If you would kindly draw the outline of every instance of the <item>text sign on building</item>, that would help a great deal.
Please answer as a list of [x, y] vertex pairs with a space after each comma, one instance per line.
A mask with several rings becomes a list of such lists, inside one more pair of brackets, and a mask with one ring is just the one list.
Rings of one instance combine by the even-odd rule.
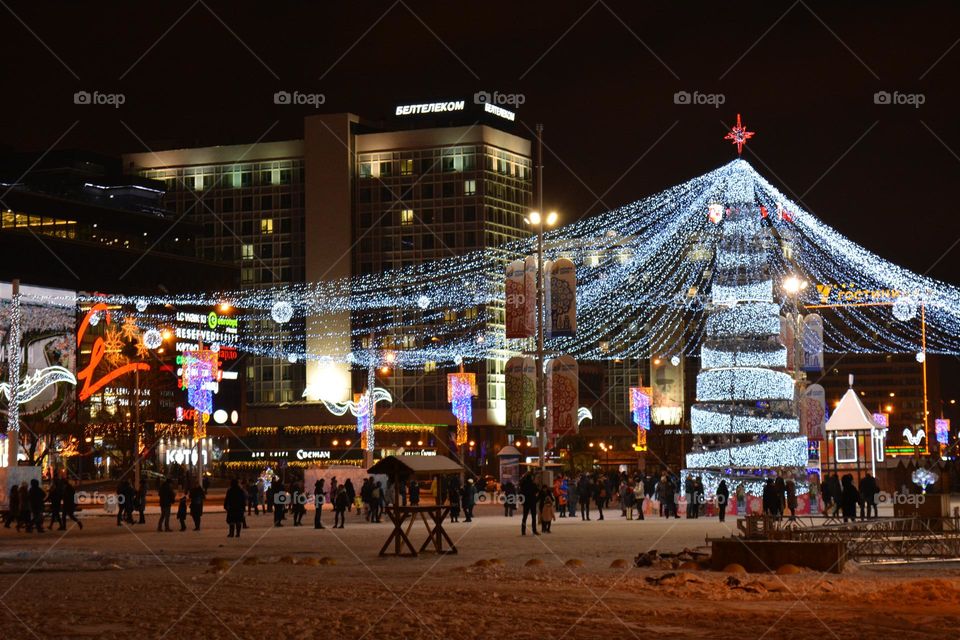
[[428, 103], [401, 105], [396, 106], [395, 111], [396, 116], [416, 115], [434, 113], [441, 113], [457, 111], [463, 111], [465, 108], [465, 100], [457, 100], [451, 101]]

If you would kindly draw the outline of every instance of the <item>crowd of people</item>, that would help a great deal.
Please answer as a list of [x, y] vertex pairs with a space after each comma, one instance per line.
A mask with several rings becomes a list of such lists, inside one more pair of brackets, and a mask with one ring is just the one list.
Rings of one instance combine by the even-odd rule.
[[[622, 518], [644, 520], [646, 501], [656, 502], [660, 518], [679, 518], [680, 493], [685, 494], [685, 517], [692, 519], [708, 514], [707, 505], [713, 502], [719, 521], [724, 521], [732, 495], [726, 481], [721, 481], [712, 498], [707, 498], [701, 477], [689, 475], [681, 479], [667, 469], [658, 476], [637, 472], [631, 476], [624, 472], [556, 474], [551, 484], [543, 484], [532, 470], [526, 471], [516, 484], [509, 478], [501, 485], [453, 475], [433, 478], [429, 489], [436, 503], [448, 506], [450, 522], [473, 522], [475, 505], [493, 498], [502, 504], [506, 518], [521, 512], [521, 535], [541, 533], [550, 533], [554, 520], [579, 516], [582, 521], [603, 520], [615, 504]], [[314, 508], [314, 529], [324, 529], [323, 514], [326, 504], [333, 513], [333, 528], [345, 528], [347, 513], [355, 512], [367, 522], [380, 523], [385, 508], [395, 500], [402, 505], [420, 505], [421, 484], [414, 478], [395, 487], [372, 475], [363, 480], [358, 492], [350, 478], [339, 484], [337, 477], [316, 479], [310, 495], [299, 480], [283, 483], [278, 477], [232, 479], [222, 501], [230, 538], [239, 538], [242, 530], [248, 528], [247, 517], [271, 513], [274, 527], [283, 527], [289, 515], [293, 527], [302, 526], [309, 504]], [[54, 527], [64, 531], [70, 519], [81, 529], [75, 488], [68, 479], [54, 479], [47, 493], [37, 480], [10, 486], [10, 506], [3, 518], [5, 528], [41, 533]], [[811, 501], [819, 505], [818, 496], [822, 497], [824, 516], [843, 517], [844, 522], [856, 520], [858, 507], [860, 519], [877, 518], [878, 482], [868, 473], [855, 485], [851, 473], [839, 478], [836, 472], [811, 486]], [[184, 491], [175, 487], [173, 479], [167, 477], [156, 490], [160, 509], [157, 532], [172, 532], [170, 521], [175, 512], [180, 531], [186, 531], [189, 517], [196, 532], [200, 530], [209, 483], [189, 483]], [[762, 492], [762, 512], [770, 516], [795, 518], [798, 506], [797, 487], [793, 480], [780, 477], [767, 479]], [[137, 488], [125, 478], [115, 488], [116, 526], [144, 524], [147, 499], [146, 481]], [[745, 493], [743, 483], [736, 485], [733, 495], [739, 513], [745, 512]], [[45, 526], [48, 512], [51, 521]]]

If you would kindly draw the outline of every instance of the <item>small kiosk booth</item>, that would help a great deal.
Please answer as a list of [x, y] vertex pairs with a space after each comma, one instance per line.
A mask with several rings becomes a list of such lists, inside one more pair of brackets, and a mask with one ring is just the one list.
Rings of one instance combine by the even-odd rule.
[[[449, 458], [442, 456], [397, 455], [385, 457], [367, 470], [369, 474], [385, 474], [394, 490], [393, 504], [387, 505], [385, 511], [395, 527], [378, 554], [386, 555], [393, 542], [393, 555], [402, 556], [416, 556], [426, 550], [431, 545], [438, 554], [449, 553], [457, 553], [456, 547], [443, 528], [443, 522], [450, 510], [450, 506], [441, 504], [417, 506], [401, 506], [399, 496], [400, 486], [411, 478], [420, 475], [442, 476], [461, 473], [465, 470], [461, 465]], [[410, 529], [419, 516], [427, 530], [427, 537], [419, 548], [415, 549], [409, 538]], [[449, 547], [444, 550], [444, 540]]]
[[884, 461], [884, 448], [886, 428], [878, 425], [851, 386], [842, 398], [825, 426], [827, 441], [827, 463], [824, 467], [824, 473], [828, 470], [840, 474], [850, 473], [856, 479], [868, 472], [876, 478], [876, 464]]

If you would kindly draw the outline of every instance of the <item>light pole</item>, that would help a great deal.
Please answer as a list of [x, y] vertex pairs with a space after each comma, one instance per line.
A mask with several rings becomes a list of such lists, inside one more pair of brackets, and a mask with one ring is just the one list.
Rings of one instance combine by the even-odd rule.
[[[558, 218], [557, 212], [551, 212], [544, 216], [537, 211], [532, 211], [526, 219], [527, 223], [535, 228], [537, 235], [537, 289], [536, 354], [536, 361], [537, 383], [536, 387], [537, 411], [536, 410], [539, 455], [539, 466], [542, 479], [545, 469], [546, 433], [544, 365], [545, 352], [544, 347], [544, 316], [545, 298], [544, 275], [544, 226], [554, 226]], [[540, 193], [538, 198], [542, 205], [542, 183], [539, 188]], [[537, 168], [542, 174], [542, 163]]]
[[782, 286], [792, 304], [792, 310], [794, 317], [794, 369], [793, 373], [796, 387], [795, 407], [798, 418], [800, 417], [801, 404], [801, 371], [800, 360], [803, 356], [802, 335], [803, 321], [800, 311], [799, 294], [808, 287], [808, 282], [804, 279], [795, 275], [789, 275], [783, 281]]

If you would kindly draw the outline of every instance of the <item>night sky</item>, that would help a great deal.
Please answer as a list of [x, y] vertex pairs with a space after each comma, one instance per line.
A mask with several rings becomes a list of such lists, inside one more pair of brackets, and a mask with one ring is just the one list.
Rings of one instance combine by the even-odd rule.
[[[0, 72], [5, 90], [0, 144], [14, 151], [44, 151], [70, 130], [55, 147], [115, 153], [161, 148], [301, 137], [302, 117], [316, 109], [274, 105], [275, 90], [324, 93], [323, 111], [351, 111], [374, 117], [388, 114], [394, 104], [471, 97], [478, 90], [524, 94], [518, 130], [545, 123], [546, 201], [568, 220], [629, 202], [722, 165], [736, 155], [722, 137], [739, 112], [756, 135], [743, 154], [759, 171], [825, 221], [881, 255], [921, 273], [960, 284], [958, 268], [960, 226], [951, 188], [960, 176], [960, 130], [956, 117], [960, 63], [960, 7], [946, 3], [661, 3], [547, 2], [541, 3], [365, 2], [341, 3], [281, 2], [138, 3], [13, 2], [1, 9], [6, 60]], [[77, 90], [123, 93], [127, 102], [119, 108], [72, 104]], [[676, 91], [724, 94], [721, 107], [674, 104]], [[922, 106], [874, 104], [877, 91], [922, 94]]]

